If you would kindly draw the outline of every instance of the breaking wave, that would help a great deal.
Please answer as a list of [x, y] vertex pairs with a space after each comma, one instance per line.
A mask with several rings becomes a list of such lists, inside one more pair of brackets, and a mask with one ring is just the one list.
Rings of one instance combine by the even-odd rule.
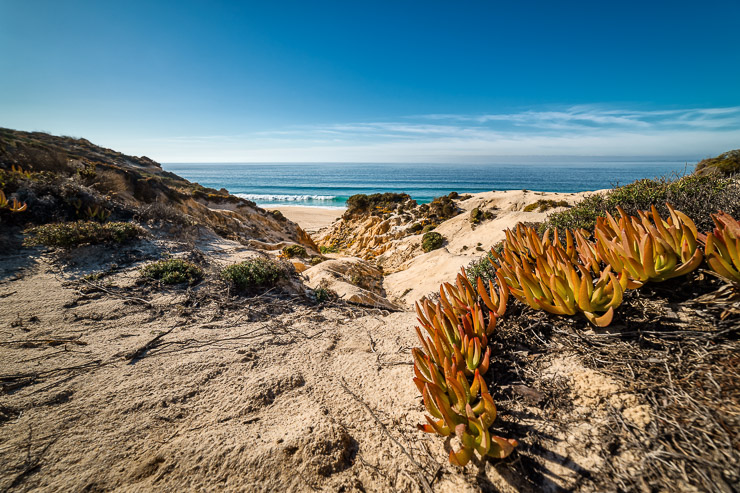
[[323, 202], [334, 201], [338, 197], [330, 195], [291, 195], [269, 194], [250, 194], [236, 193], [235, 195], [241, 198], [257, 202], [313, 202], [311, 201]]

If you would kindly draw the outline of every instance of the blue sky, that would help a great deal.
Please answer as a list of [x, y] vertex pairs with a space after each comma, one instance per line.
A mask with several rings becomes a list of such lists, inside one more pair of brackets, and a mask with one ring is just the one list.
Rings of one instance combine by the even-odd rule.
[[84, 137], [100, 145], [166, 162], [270, 161], [485, 162], [496, 156], [542, 155], [671, 156], [694, 159], [740, 147], [740, 41], [737, 35], [739, 1], [545, 2], [452, 1], [222, 2], [137, 2], [0, 0], [0, 126]]

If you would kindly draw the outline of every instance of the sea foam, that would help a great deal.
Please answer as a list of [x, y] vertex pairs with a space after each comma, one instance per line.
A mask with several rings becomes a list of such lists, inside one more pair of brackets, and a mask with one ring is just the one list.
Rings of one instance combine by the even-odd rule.
[[291, 195], [269, 194], [252, 194], [236, 193], [235, 196], [257, 202], [290, 202], [331, 201], [337, 198], [336, 196], [328, 195]]

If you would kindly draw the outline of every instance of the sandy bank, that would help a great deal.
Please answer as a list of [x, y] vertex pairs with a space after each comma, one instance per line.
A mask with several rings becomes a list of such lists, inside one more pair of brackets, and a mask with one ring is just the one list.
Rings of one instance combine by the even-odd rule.
[[308, 233], [314, 233], [328, 226], [341, 216], [345, 211], [345, 209], [334, 209], [315, 207], [291, 206], [282, 206], [280, 207], [271, 207], [267, 210], [278, 210], [290, 220], [296, 223]]

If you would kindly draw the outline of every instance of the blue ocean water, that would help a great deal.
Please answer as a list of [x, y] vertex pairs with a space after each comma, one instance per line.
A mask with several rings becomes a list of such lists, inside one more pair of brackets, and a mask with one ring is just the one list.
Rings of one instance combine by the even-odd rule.
[[495, 190], [529, 189], [537, 191], [570, 192], [591, 191], [626, 184], [635, 180], [693, 171], [693, 165], [687, 165], [687, 161], [654, 159], [648, 160], [579, 159], [575, 162], [497, 164], [454, 164], [280, 163], [259, 164], [255, 163], [236, 164], [232, 163], [163, 164], [163, 168], [204, 186], [217, 189], [225, 188], [231, 193], [253, 201], [264, 207], [286, 205], [329, 207], [344, 207], [348, 197], [357, 193], [405, 192], [420, 203], [429, 202], [435, 197], [454, 191], [461, 193], [472, 193]]

